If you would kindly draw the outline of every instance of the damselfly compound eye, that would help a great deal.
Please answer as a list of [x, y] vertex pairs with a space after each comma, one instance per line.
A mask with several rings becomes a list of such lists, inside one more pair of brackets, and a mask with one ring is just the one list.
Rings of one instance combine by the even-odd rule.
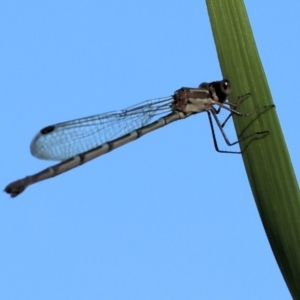
[[231, 84], [229, 80], [225, 79], [224, 78], [221, 82], [220, 86], [221, 90], [224, 94], [229, 95], [231, 92]]

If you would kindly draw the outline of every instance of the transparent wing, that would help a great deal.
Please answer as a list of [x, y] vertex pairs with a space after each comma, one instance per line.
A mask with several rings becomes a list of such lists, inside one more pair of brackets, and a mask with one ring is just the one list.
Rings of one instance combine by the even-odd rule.
[[128, 108], [120, 111], [115, 111], [61, 123], [45, 127], [35, 136], [30, 146], [31, 154], [38, 158], [49, 160], [65, 160], [78, 154], [92, 149], [104, 143], [120, 137], [144, 126], [158, 119], [158, 115], [168, 115], [172, 110], [173, 97], [166, 97], [146, 101], [137, 105]]

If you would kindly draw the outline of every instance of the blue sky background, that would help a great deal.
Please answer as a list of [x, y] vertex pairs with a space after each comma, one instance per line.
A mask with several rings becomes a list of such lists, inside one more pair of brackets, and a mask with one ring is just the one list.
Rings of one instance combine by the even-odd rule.
[[[12, 201], [5, 193], [1, 194], [0, 225], [0, 299], [282, 299], [290, 299], [290, 295], [274, 258], [259, 217], [244, 168], [241, 156], [215, 153], [206, 116], [200, 114], [159, 130], [68, 173], [32, 186]], [[1, 0], [0, 7], [1, 70], [0, 75], [1, 139], [2, 143], [0, 183], [3, 188], [10, 182], [43, 169], [52, 164], [30, 156], [29, 144], [36, 132], [46, 125], [116, 109], [121, 109], [145, 100], [169, 95], [182, 86], [197, 86], [200, 82], [222, 79], [208, 17], [205, 1], [101, 1], [27, 1]], [[298, 0], [274, 1], [246, 1], [246, 6], [297, 177], [300, 173], [298, 106], [300, 35], [300, 4]]]

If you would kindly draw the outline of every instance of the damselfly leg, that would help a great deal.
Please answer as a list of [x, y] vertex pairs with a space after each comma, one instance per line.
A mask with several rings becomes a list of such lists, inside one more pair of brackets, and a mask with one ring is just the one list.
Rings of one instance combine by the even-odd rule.
[[[247, 113], [242, 113], [237, 110], [238, 106], [252, 94], [248, 93], [238, 97], [238, 102], [236, 103], [224, 102], [226, 103], [218, 104], [217, 110], [215, 107], [211, 107], [211, 109], [207, 111], [210, 125], [212, 133], [214, 146], [217, 152], [223, 153], [227, 153], [240, 154], [242, 153], [244, 149], [241, 151], [236, 151], [222, 150], [219, 148], [212, 118], [212, 115], [225, 141], [228, 146], [233, 146], [243, 141], [247, 140], [251, 138], [250, 142], [255, 139], [263, 138], [269, 134], [268, 130], [253, 133], [249, 135], [240, 138], [234, 142], [230, 142], [225, 132], [224, 128], [233, 114], [242, 117], [247, 117], [252, 114], [261, 111], [263, 112], [269, 109], [274, 107], [274, 105], [265, 106], [253, 110]], [[218, 116], [221, 110], [221, 107], [231, 112], [222, 123]]]
[[[250, 96], [251, 96], [251, 93], [247, 93], [247, 94], [242, 95], [238, 97], [238, 99], [237, 103], [233, 103], [232, 102], [231, 107], [236, 108], [245, 100]], [[232, 112], [231, 112], [222, 123], [221, 126], [224, 127], [225, 125], [232, 116]], [[221, 109], [221, 107], [218, 107], [218, 110], [217, 108], [216, 112], [218, 115]]]

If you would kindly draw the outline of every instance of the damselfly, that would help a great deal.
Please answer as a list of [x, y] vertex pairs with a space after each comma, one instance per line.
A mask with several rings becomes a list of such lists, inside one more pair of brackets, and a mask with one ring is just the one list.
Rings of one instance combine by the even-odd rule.
[[249, 115], [258, 109], [244, 114], [236, 110], [237, 104], [225, 102], [231, 91], [231, 85], [229, 80], [225, 80], [199, 84], [199, 88], [182, 88], [176, 91], [172, 96], [150, 100], [144, 102], [120, 111], [115, 111], [75, 120], [48, 126], [39, 131], [33, 140], [30, 147], [32, 155], [41, 159], [62, 161], [62, 162], [35, 174], [13, 182], [6, 186], [5, 191], [14, 197], [21, 193], [27, 186], [58, 175], [83, 164], [101, 155], [113, 150], [146, 134], [173, 122], [201, 112], [207, 112], [208, 114], [216, 150], [220, 152], [229, 152], [219, 150], [217, 145], [212, 120], [213, 116], [226, 142], [230, 146], [239, 142], [230, 143], [223, 129], [223, 124], [219, 120], [217, 115], [221, 108], [228, 110], [232, 114], [244, 117]]

